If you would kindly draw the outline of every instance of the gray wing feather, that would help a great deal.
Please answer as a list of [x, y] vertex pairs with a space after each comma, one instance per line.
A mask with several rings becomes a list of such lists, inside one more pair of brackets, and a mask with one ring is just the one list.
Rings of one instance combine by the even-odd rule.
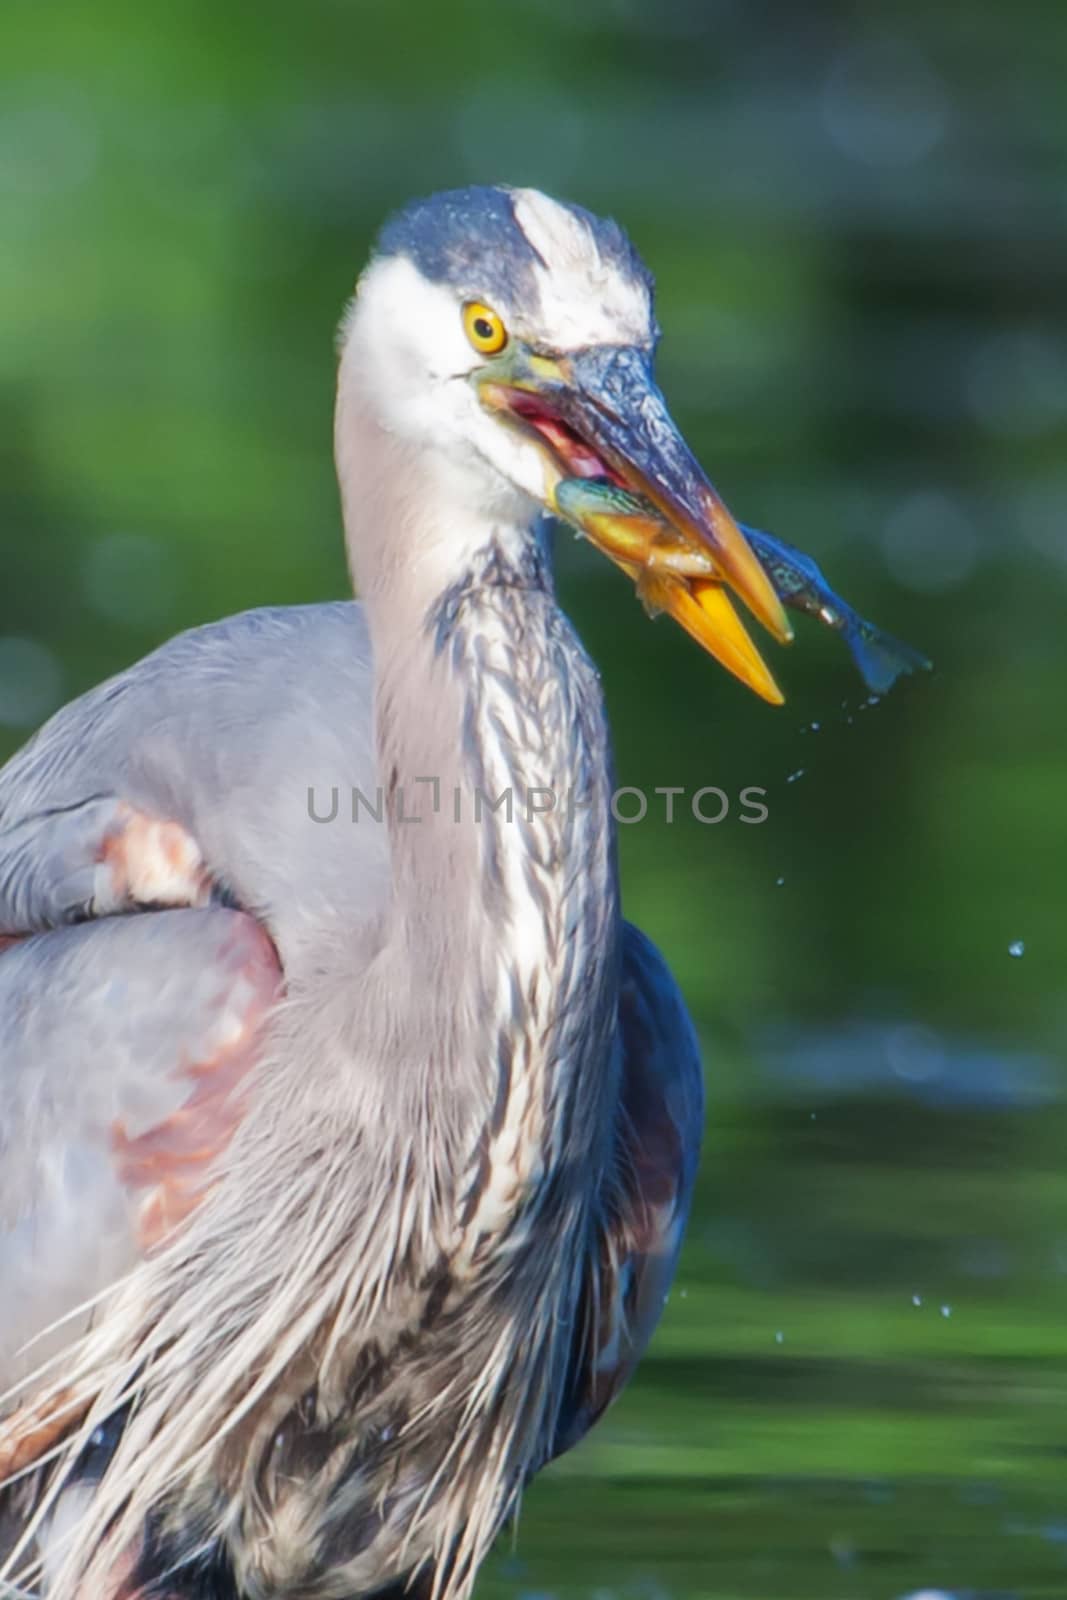
[[[198, 1059], [226, 1001], [228, 975], [225, 912], [165, 912], [63, 925], [98, 913], [101, 855], [124, 807], [180, 824], [197, 843], [213, 879], [269, 928], [286, 967], [295, 972], [325, 927], [371, 919], [389, 884], [386, 830], [367, 819], [351, 824], [350, 789], [374, 793], [370, 649], [361, 608], [355, 603], [251, 611], [180, 635], [137, 664], [66, 706], [0, 771], [0, 934], [59, 930], [0, 950], [0, 1272], [9, 1309], [0, 1339], [0, 1390], [23, 1338], [109, 1283], [136, 1254], [136, 1218], [143, 1199], [115, 1167], [115, 1133], [164, 1124], [189, 1091], [175, 1069]], [[307, 791], [316, 792], [316, 815], [328, 815], [333, 789], [338, 789], [337, 819], [329, 825], [311, 820]]]
[[[241, 905], [257, 912], [269, 927], [287, 965], [297, 958], [316, 928], [340, 915], [357, 922], [369, 918], [383, 901], [388, 881], [387, 832], [364, 812], [352, 823], [351, 791], [375, 795], [370, 650], [362, 609], [353, 602], [251, 611], [180, 635], [124, 672], [66, 706], [0, 772], [0, 932], [51, 926], [79, 915], [91, 894], [98, 839], [116, 800], [181, 824], [196, 840], [210, 869]], [[337, 819], [328, 823], [312, 818], [328, 816], [337, 790]]]
[[[250, 917], [219, 908], [109, 919], [26, 939], [0, 954], [0, 1271], [5, 1309], [0, 1324], [0, 1394], [14, 1378], [16, 1354], [26, 1338], [107, 1285], [136, 1258], [143, 1203], [148, 1191], [128, 1153], [139, 1145], [159, 1156], [159, 1172], [177, 1171], [179, 1151], [158, 1136], [203, 1088], [204, 1071], [236, 1061], [235, 1048], [249, 1041], [269, 1006], [278, 970], [269, 943]], [[220, 1095], [189, 1130], [201, 1142], [214, 1126], [220, 1145], [230, 1127]]]

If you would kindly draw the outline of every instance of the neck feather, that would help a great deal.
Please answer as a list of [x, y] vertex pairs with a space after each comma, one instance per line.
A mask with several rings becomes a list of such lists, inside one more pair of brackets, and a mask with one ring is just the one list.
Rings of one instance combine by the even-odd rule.
[[[480, 1172], [472, 1178], [466, 1221], [477, 1235], [506, 1224], [521, 1196], [564, 1159], [589, 1159], [606, 1121], [598, 1098], [606, 1092], [617, 980], [619, 919], [608, 737], [598, 677], [556, 602], [547, 552], [529, 525], [530, 503], [499, 514], [448, 501], [413, 460], [399, 461], [392, 441], [379, 439], [373, 473], [363, 458], [358, 502], [343, 482], [349, 549], [367, 606], [375, 659], [376, 745], [389, 825], [393, 889], [385, 937], [390, 982], [407, 996], [422, 1039], [435, 1041], [450, 1059], [436, 1062], [474, 1118]], [[584, 1129], [589, 1149], [576, 1149]]]

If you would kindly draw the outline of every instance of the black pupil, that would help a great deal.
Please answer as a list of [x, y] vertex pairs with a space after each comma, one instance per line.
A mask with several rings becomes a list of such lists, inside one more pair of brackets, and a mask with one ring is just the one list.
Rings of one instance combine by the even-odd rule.
[[495, 330], [493, 325], [486, 317], [478, 317], [475, 321], [475, 331], [478, 337], [485, 341], [491, 340], [495, 334]]

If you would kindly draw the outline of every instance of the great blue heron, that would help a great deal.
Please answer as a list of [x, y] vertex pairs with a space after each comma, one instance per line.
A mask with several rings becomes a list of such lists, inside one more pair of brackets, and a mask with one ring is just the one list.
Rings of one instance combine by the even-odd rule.
[[[777, 691], [725, 595], [729, 586], [779, 638], [789, 635], [776, 594], [672, 423], [653, 378], [652, 280], [619, 227], [531, 191], [476, 187], [415, 204], [386, 225], [342, 327], [335, 442], [348, 549], [362, 601], [252, 612], [189, 632], [60, 711], [0, 775], [0, 1251], [5, 1303], [0, 1370], [10, 1409], [0, 1434], [1, 1532], [10, 1564], [54, 1600], [112, 1597], [341, 1597], [416, 1585], [446, 1600], [462, 1596], [532, 1473], [583, 1435], [628, 1379], [662, 1310], [687, 1213], [703, 1115], [698, 1049], [682, 997], [657, 949], [619, 913], [608, 732], [597, 675], [557, 605], [539, 517], [562, 477], [602, 477], [644, 493], [714, 579], [705, 598], [705, 637], [767, 699]], [[653, 554], [608, 549], [636, 577]]]

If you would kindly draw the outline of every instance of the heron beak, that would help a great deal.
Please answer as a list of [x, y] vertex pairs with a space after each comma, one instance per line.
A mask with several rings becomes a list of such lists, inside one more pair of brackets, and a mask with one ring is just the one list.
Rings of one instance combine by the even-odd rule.
[[[783, 697], [725, 592], [730, 589], [775, 638], [786, 643], [793, 637], [779, 598], [746, 539], [684, 441], [653, 378], [649, 353], [634, 347], [595, 346], [554, 360], [521, 348], [486, 373], [480, 387], [482, 401], [539, 436], [549, 464], [546, 498], [549, 508], [577, 523], [588, 538], [632, 577], [649, 611], [667, 611], [729, 670], [770, 703], [781, 703]], [[588, 515], [573, 517], [574, 495], [564, 511], [554, 493], [561, 482], [588, 478], [634, 491], [652, 505], [660, 516], [618, 515], [610, 504], [595, 504], [594, 483], [589, 484]]]

